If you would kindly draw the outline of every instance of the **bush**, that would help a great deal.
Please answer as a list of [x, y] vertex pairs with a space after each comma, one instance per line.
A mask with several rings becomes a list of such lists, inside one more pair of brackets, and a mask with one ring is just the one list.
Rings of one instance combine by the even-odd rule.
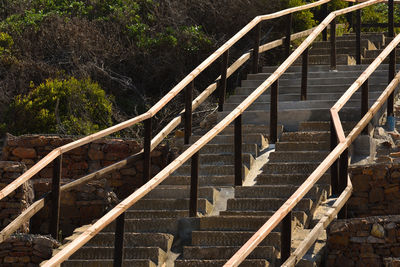
[[112, 104], [107, 98], [105, 93], [97, 83], [91, 81], [90, 79], [78, 80], [74, 78], [65, 80], [50, 79], [33, 89], [28, 95], [24, 96], [20, 95], [15, 98], [9, 109], [7, 119], [8, 131], [14, 134], [39, 133], [56, 133], [80, 135], [86, 135], [108, 127], [112, 124], [111, 116], [112, 114]]

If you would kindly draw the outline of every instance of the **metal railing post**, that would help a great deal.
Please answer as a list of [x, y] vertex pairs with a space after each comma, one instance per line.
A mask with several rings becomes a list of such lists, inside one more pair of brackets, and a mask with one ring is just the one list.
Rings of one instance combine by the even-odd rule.
[[[395, 37], [394, 32], [394, 0], [389, 0], [388, 3], [388, 32], [389, 37]], [[396, 48], [390, 53], [389, 60], [389, 72], [388, 83], [389, 83], [393, 80], [395, 76], [396, 66]], [[387, 101], [387, 116], [393, 116], [394, 114], [394, 91], [389, 97]]]
[[185, 116], [185, 123], [184, 140], [184, 144], [189, 144], [191, 135], [192, 135], [192, 117], [193, 119], [192, 110], [193, 93], [194, 89], [194, 81], [192, 81], [185, 89], [185, 113], [184, 118]]
[[[338, 195], [338, 179], [339, 174], [338, 172], [339, 160], [336, 160], [331, 166], [330, 170], [331, 174], [331, 180], [332, 194], [334, 195]], [[333, 151], [337, 145], [338, 143], [338, 139], [335, 127], [334, 126], [333, 120], [331, 116], [330, 127], [330, 150]]]
[[191, 161], [191, 174], [190, 193], [190, 197], [189, 216], [191, 217], [195, 217], [197, 216], [198, 206], [198, 195], [199, 175], [199, 151], [192, 156]]
[[[323, 5], [322, 6], [322, 13], [323, 19], [322, 17], [321, 21], [325, 19], [327, 17], [328, 13], [328, 3]], [[327, 28], [325, 28], [322, 33], [322, 35], [323, 41], [327, 41], [328, 40], [327, 35]]]
[[[348, 149], [347, 149], [341, 154], [340, 159], [340, 166], [339, 185], [339, 194], [340, 194], [346, 189], [348, 180], [348, 168], [349, 160], [348, 153]], [[338, 215], [339, 220], [340, 219], [346, 219], [347, 217], [347, 205], [345, 205], [341, 210]]]
[[53, 166], [52, 189], [51, 194], [51, 211], [50, 232], [51, 236], [58, 241], [59, 233], [60, 210], [60, 190], [62, 174], [62, 155], [61, 154], [60, 156], [53, 160]]
[[[347, 14], [347, 20], [349, 24], [349, 29], [352, 28], [353, 28], [354, 31], [353, 17], [353, 13], [351, 12]], [[348, 4], [349, 7], [353, 6], [353, 4], [354, 3], [350, 2]]]
[[282, 264], [290, 257], [291, 253], [291, 249], [292, 231], [292, 212], [290, 211], [284, 218], [282, 221], [281, 242], [281, 264]]
[[218, 111], [221, 112], [223, 111], [225, 101], [227, 82], [227, 72], [229, 57], [229, 50], [227, 50], [223, 55], [221, 63], [221, 79], [219, 85], [219, 100]]
[[331, 70], [336, 70], [337, 66], [336, 57], [336, 19], [334, 18], [331, 23], [330, 34], [331, 34], [330, 38], [331, 42], [331, 66]]
[[259, 51], [261, 35], [261, 25], [259, 22], [258, 24], [254, 29], [254, 42], [252, 54], [252, 73], [255, 74], [259, 72]]
[[272, 84], [271, 88], [270, 113], [270, 142], [275, 144], [277, 142], [278, 136], [278, 99], [279, 81], [277, 80]]
[[235, 186], [242, 186], [243, 181], [242, 172], [243, 167], [242, 160], [242, 115], [240, 115], [235, 119], [234, 126], [234, 139], [235, 145], [234, 143], [234, 148], [235, 162], [234, 160], [235, 168]]
[[288, 18], [286, 24], [287, 22], [287, 29], [285, 41], [286, 57], [289, 57], [290, 55], [290, 51], [291, 51], [290, 47], [291, 43], [292, 25], [292, 20], [293, 16], [291, 12], [290, 14], [287, 15]]
[[303, 101], [307, 100], [307, 94], [308, 78], [309, 56], [309, 48], [307, 47], [303, 53], [302, 58], [302, 71], [301, 90], [301, 100]]
[[356, 64], [361, 64], [361, 10], [357, 10], [356, 13], [356, 20], [357, 18], [356, 25]]
[[[362, 87], [361, 96], [361, 117], [362, 119], [367, 112], [368, 112], [369, 108], [369, 81], [368, 79], [363, 83]], [[362, 134], [364, 134], [364, 135], [368, 133], [368, 127], [367, 127], [363, 130]]]
[[124, 233], [125, 217], [125, 213], [122, 213], [121, 215], [117, 217], [116, 222], [115, 234], [114, 245], [114, 261], [113, 266], [116, 267], [122, 267], [123, 260], [124, 256]]
[[152, 119], [150, 118], [144, 121], [144, 151], [143, 172], [143, 184], [147, 183], [150, 180], [151, 176], [151, 148], [152, 128]]

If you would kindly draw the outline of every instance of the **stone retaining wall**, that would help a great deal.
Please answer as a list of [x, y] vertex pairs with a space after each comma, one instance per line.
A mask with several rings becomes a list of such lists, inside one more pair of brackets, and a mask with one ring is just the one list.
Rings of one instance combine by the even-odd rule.
[[326, 261], [326, 267], [343, 266], [398, 266], [400, 254], [400, 215], [387, 216], [359, 218], [344, 220], [340, 220], [332, 223], [328, 231], [328, 255]]
[[[1, 230], [12, 221], [24, 210], [33, 202], [34, 194], [32, 184], [28, 181], [12, 193], [7, 197], [0, 201], [0, 230]], [[19, 177], [22, 173], [26, 171], [26, 167], [23, 163], [15, 162], [0, 161], [0, 189], [4, 188], [7, 185], [12, 182], [15, 178]], [[26, 233], [29, 232], [29, 222], [26, 222], [18, 231]]]
[[400, 163], [379, 163], [363, 166], [353, 166], [349, 168], [350, 175], [353, 185], [353, 194], [348, 203], [348, 211], [349, 217], [361, 217], [381, 215], [396, 215], [400, 214], [400, 207], [399, 203], [400, 195]]
[[58, 242], [51, 238], [43, 236], [39, 236], [26, 234], [15, 234], [4, 242], [0, 244], [0, 266], [5, 267], [31, 267], [38, 266], [43, 261], [51, 258], [52, 252], [53, 249], [59, 246]]

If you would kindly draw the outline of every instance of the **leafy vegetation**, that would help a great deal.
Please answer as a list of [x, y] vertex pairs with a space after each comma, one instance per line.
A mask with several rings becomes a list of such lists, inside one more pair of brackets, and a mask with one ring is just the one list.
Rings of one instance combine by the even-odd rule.
[[64, 133], [82, 135], [90, 134], [104, 128], [111, 126], [112, 105], [99, 85], [89, 79], [81, 80], [71, 78], [67, 80], [50, 79], [36, 87], [32, 84], [33, 89], [28, 95], [24, 96], [20, 95], [16, 96], [9, 109], [7, 119], [8, 130], [14, 133], [20, 134], [33, 133]]

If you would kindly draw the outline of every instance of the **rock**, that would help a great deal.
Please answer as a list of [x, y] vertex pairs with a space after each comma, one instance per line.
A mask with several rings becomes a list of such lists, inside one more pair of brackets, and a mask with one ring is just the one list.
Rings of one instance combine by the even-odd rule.
[[104, 158], [104, 153], [101, 151], [94, 149], [89, 149], [88, 154], [89, 158], [92, 160], [100, 160]]
[[371, 235], [378, 238], [384, 238], [385, 234], [385, 230], [383, 226], [379, 224], [374, 224], [371, 231]]
[[32, 159], [36, 158], [37, 154], [36, 155], [36, 150], [32, 148], [31, 148], [18, 147], [13, 150], [12, 151], [12, 155], [13, 155], [22, 159]]

